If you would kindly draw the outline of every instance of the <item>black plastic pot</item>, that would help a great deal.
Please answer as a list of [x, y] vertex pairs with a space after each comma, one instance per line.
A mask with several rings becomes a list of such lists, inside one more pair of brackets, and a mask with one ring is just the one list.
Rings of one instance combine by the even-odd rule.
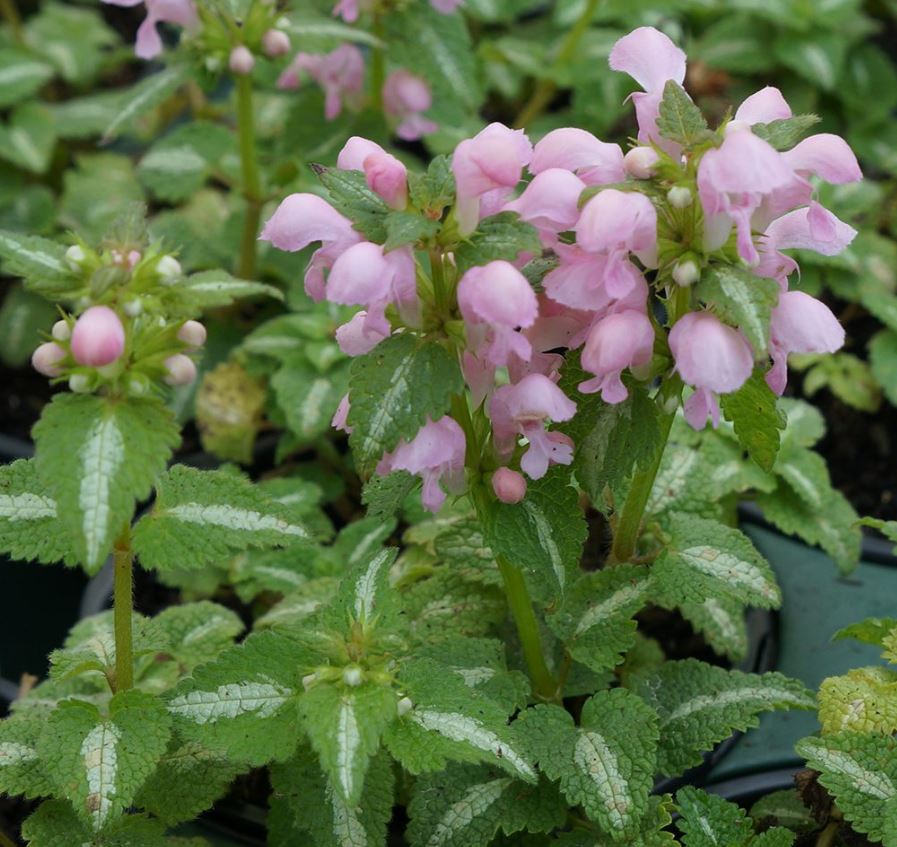
[[795, 788], [794, 777], [800, 768], [786, 768], [764, 771], [724, 781], [707, 787], [708, 791], [738, 804], [744, 808], [748, 809], [758, 800], [767, 795], [777, 791]]

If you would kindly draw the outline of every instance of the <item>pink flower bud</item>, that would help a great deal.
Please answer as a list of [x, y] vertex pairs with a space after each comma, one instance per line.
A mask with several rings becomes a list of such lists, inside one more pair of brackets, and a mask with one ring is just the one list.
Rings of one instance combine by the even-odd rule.
[[338, 156], [337, 163], [339, 168], [349, 170], [360, 170], [364, 172], [368, 186], [386, 201], [392, 208], [401, 209], [407, 205], [407, 169], [400, 161], [374, 142], [354, 135], [346, 143]]
[[100, 367], [111, 364], [123, 354], [125, 343], [125, 330], [119, 317], [111, 308], [104, 306], [93, 306], [88, 309], [78, 318], [72, 331], [71, 344], [72, 355], [79, 364], [94, 367]]
[[229, 59], [229, 68], [234, 74], [241, 75], [246, 75], [252, 72], [255, 65], [255, 58], [249, 49], [244, 45], [238, 45], [232, 49]]
[[624, 369], [645, 365], [651, 360], [655, 334], [649, 318], [641, 312], [629, 310], [603, 317], [591, 330], [581, 357], [583, 367], [590, 372], [596, 374], [595, 378], [579, 384], [579, 390], [586, 394], [600, 391], [605, 402], [613, 404], [621, 402], [628, 396], [628, 392], [621, 380], [621, 374]]
[[61, 375], [61, 371], [57, 366], [66, 355], [66, 351], [56, 343], [48, 342], [37, 347], [32, 356], [31, 362], [36, 371], [48, 377], [57, 377]]
[[193, 320], [188, 320], [179, 329], [177, 335], [178, 339], [192, 348], [199, 348], [205, 343], [207, 336], [206, 328], [200, 322]]
[[527, 489], [526, 479], [519, 473], [507, 467], [501, 467], [494, 473], [491, 480], [494, 493], [501, 502], [509, 504], [515, 504], [521, 502], [525, 497]]
[[262, 40], [262, 46], [265, 53], [269, 58], [276, 58], [287, 54], [291, 48], [291, 44], [289, 36], [281, 30], [275, 29], [270, 29], [264, 33]]
[[657, 162], [659, 161], [659, 156], [653, 148], [647, 147], [636, 147], [629, 150], [624, 157], [624, 166], [627, 173], [631, 176], [637, 179], [649, 179], [654, 175]]
[[165, 360], [164, 364], [167, 371], [167, 375], [164, 380], [168, 385], [175, 386], [180, 386], [189, 384], [196, 378], [197, 372], [196, 365], [190, 357], [184, 354], [175, 354]]

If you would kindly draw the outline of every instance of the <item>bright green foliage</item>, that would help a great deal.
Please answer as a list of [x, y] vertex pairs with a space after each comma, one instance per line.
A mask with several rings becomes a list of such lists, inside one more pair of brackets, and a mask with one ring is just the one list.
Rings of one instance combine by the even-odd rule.
[[188, 67], [184, 65], [171, 65], [163, 71], [146, 76], [129, 90], [112, 122], [105, 128], [104, 139], [109, 140], [128, 128], [140, 117], [163, 102], [186, 81], [188, 74]]
[[487, 540], [493, 552], [523, 566], [524, 572], [540, 597], [547, 600], [563, 597], [577, 568], [587, 533], [587, 527], [579, 505], [577, 491], [568, 484], [568, 474], [563, 470], [556, 470], [529, 484], [526, 498], [519, 504], [498, 503], [484, 528]]
[[701, 602], [687, 602], [679, 604], [680, 612], [718, 654], [727, 657], [734, 662], [740, 661], [748, 652], [748, 636], [745, 619], [745, 608], [741, 603], [724, 596], [719, 597], [709, 597]]
[[868, 732], [890, 734], [897, 733], [897, 672], [880, 666], [852, 669], [846, 675], [830, 677], [823, 681], [819, 690], [819, 719], [824, 735], [843, 731]]
[[179, 437], [171, 413], [160, 401], [153, 399], [123, 401], [90, 395], [56, 394], [33, 431], [37, 447], [37, 469], [55, 500], [67, 504], [59, 514], [60, 522], [67, 533], [76, 557], [90, 574], [99, 569], [124, 525], [131, 520], [136, 502], [147, 497], [156, 478], [162, 471]]
[[703, 142], [712, 137], [700, 108], [694, 103], [682, 87], [673, 80], [668, 80], [664, 87], [657, 122], [657, 130], [664, 138], [686, 146]]
[[317, 166], [315, 170], [321, 182], [327, 190], [329, 202], [341, 213], [352, 221], [356, 229], [363, 233], [368, 240], [382, 243], [387, 236], [385, 217], [389, 212], [389, 208], [383, 199], [369, 187], [362, 172]]
[[645, 606], [652, 589], [652, 573], [646, 566], [621, 565], [584, 574], [574, 583], [557, 612], [548, 618], [549, 626], [564, 643], [571, 656], [593, 670], [600, 672], [614, 667], [622, 661], [623, 655], [635, 642], [636, 623], [632, 617]]
[[798, 793], [795, 789], [788, 789], [773, 792], [762, 797], [749, 810], [749, 817], [758, 825], [765, 821], [770, 821], [794, 831], [804, 831], [816, 829], [818, 825], [814, 818], [812, 813], [806, 806]]
[[450, 159], [446, 156], [436, 156], [430, 161], [426, 173], [409, 172], [408, 179], [409, 194], [413, 203], [423, 212], [432, 217], [441, 215], [444, 208], [454, 202], [455, 196], [455, 185], [454, 176], [451, 170]]
[[255, 630], [262, 630], [268, 628], [287, 634], [294, 633], [300, 637], [307, 625], [308, 619], [324, 605], [333, 599], [338, 584], [335, 579], [326, 577], [307, 581], [298, 588], [287, 594], [267, 612], [255, 621]]
[[520, 220], [516, 212], [502, 212], [482, 220], [475, 231], [460, 245], [455, 254], [459, 272], [463, 273], [471, 267], [484, 265], [495, 260], [515, 261], [521, 252], [540, 254], [541, 246], [537, 230], [530, 224]]
[[654, 780], [658, 736], [657, 715], [643, 700], [629, 691], [619, 688], [597, 693], [583, 707], [580, 728], [575, 727], [571, 716], [563, 709], [551, 705], [538, 706], [523, 713], [518, 723], [527, 752], [549, 778], [560, 781], [560, 789], [572, 806], [582, 805], [589, 817], [616, 842], [628, 843], [628, 836], [638, 831], [640, 822], [648, 807], [648, 798]]
[[[670, 830], [672, 803], [669, 794], [662, 797], [653, 796], [649, 798], [647, 810], [639, 822], [637, 829], [626, 838], [626, 847], [672, 847], [678, 843]], [[574, 831], [561, 835], [557, 840], [558, 847], [612, 847], [617, 843], [605, 835], [592, 832]]]
[[653, 590], [661, 604], [703, 603], [708, 599], [722, 598], [765, 608], [776, 608], [781, 602], [781, 593], [769, 564], [742, 532], [718, 522], [684, 514], [672, 514], [667, 521], [671, 538], [652, 568]]
[[5, 108], [18, 102], [25, 100], [54, 75], [53, 67], [30, 52], [10, 47], [6, 47], [0, 50], [0, 107]]
[[322, 622], [336, 631], [350, 637], [356, 626], [366, 633], [380, 626], [387, 628], [396, 624], [397, 598], [389, 583], [389, 573], [397, 555], [394, 549], [375, 551], [365, 560], [358, 563], [342, 580], [333, 603], [324, 610]]
[[165, 651], [187, 672], [191, 672], [200, 665], [212, 660], [227, 647], [243, 632], [244, 626], [238, 615], [224, 606], [207, 601], [170, 606], [151, 619], [150, 627], [165, 644]]
[[869, 363], [873, 376], [887, 398], [893, 405], [897, 399], [897, 333], [892, 328], [879, 331], [874, 335], [869, 344]]
[[792, 708], [813, 709], [816, 705], [814, 696], [803, 684], [777, 673], [753, 674], [727, 670], [692, 659], [669, 661], [657, 670], [634, 675], [630, 682], [631, 689], [642, 696], [658, 713], [660, 720], [660, 742], [658, 750], [658, 769], [661, 774], [674, 775], [701, 762], [701, 752], [712, 749], [715, 744], [729, 737], [734, 730], [743, 731], [758, 725], [758, 715], [763, 711]]
[[719, 797], [689, 786], [680, 790], [676, 796], [677, 806], [681, 816], [676, 824], [681, 833], [685, 847], [790, 847], [794, 842], [794, 834], [786, 829], [777, 826], [759, 835], [755, 834], [751, 821], [738, 806]]
[[158, 699], [139, 691], [132, 690], [116, 694], [110, 701], [108, 715], [103, 715], [95, 705], [77, 700], [68, 700], [61, 703], [51, 715], [38, 741], [38, 751], [49, 775], [55, 784], [55, 794], [70, 799], [79, 818], [96, 832], [103, 830], [131, 805], [137, 793], [164, 754], [169, 740], [171, 719]]
[[33, 346], [55, 319], [57, 313], [53, 306], [40, 296], [27, 290], [20, 284], [5, 285], [6, 291], [0, 306], [0, 362], [11, 367], [23, 367], [29, 361]]
[[39, 476], [35, 462], [31, 460], [19, 460], [0, 468], [0, 550], [19, 560], [35, 560], [47, 563], [73, 558], [66, 544], [66, 535], [61, 531], [55, 499], [50, 495], [49, 488]]
[[43, 174], [48, 170], [57, 138], [52, 115], [46, 107], [38, 103], [26, 103], [13, 108], [6, 126], [0, 126], [0, 158], [4, 159], [19, 168], [34, 174]]
[[780, 432], [785, 426], [785, 417], [776, 407], [776, 396], [769, 387], [760, 373], [755, 371], [754, 375], [737, 391], [721, 397], [721, 408], [726, 419], [732, 422], [739, 441], [758, 465], [765, 470], [770, 470], [774, 464], [780, 443]]
[[[897, 618], [868, 618], [861, 622], [849, 625], [835, 633], [833, 640], [847, 639], [848, 638], [875, 645], [883, 645], [890, 635], [897, 630]], [[875, 525], [885, 523], [871, 519], [863, 519], [864, 525]], [[897, 522], [892, 522], [895, 529], [897, 529]]]
[[49, 298], [64, 296], [77, 286], [73, 273], [64, 260], [65, 247], [57, 243], [41, 237], [24, 235], [4, 230], [0, 232], [0, 256], [7, 274], [23, 278], [28, 289]]
[[698, 297], [712, 308], [722, 320], [740, 329], [755, 351], [766, 351], [769, 345], [769, 328], [771, 311], [778, 301], [779, 287], [776, 280], [757, 276], [744, 269], [730, 265], [720, 265], [707, 269], [696, 288]]
[[324, 371], [309, 362], [306, 352], [285, 359], [283, 365], [271, 378], [271, 386], [275, 391], [278, 407], [283, 411], [288, 429], [300, 444], [309, 442], [329, 432], [332, 419], [341, 398], [345, 395], [348, 384], [348, 364], [342, 360], [337, 366]]
[[44, 724], [40, 719], [26, 714], [22, 714], [0, 721], [0, 792], [12, 795], [22, 794], [29, 798], [49, 795], [53, 790], [53, 783], [49, 777], [46, 767], [41, 761], [37, 746]]
[[[864, 526], [868, 526], [876, 529], [891, 541], [897, 543], [897, 521], [888, 521], [866, 517], [859, 521]], [[897, 626], [897, 621], [894, 625]]]
[[219, 561], [236, 552], [252, 547], [286, 546], [310, 539], [308, 529], [292, 520], [287, 509], [268, 498], [264, 493], [241, 476], [223, 471], [202, 471], [178, 465], [156, 482], [157, 498], [152, 511], [138, 522], [133, 533], [134, 548], [144, 567], [162, 570], [170, 568], [201, 567]]
[[371, 517], [390, 517], [399, 511], [405, 499], [418, 484], [417, 478], [405, 471], [397, 471], [384, 476], [374, 475], [364, 485], [362, 496], [362, 501], [367, 508], [367, 514]]
[[371, 352], [352, 361], [349, 380], [351, 404], [348, 421], [353, 430], [350, 440], [355, 458], [364, 474], [370, 474], [383, 454], [394, 449], [401, 440], [411, 440], [429, 417], [435, 421], [448, 411], [451, 396], [463, 390], [463, 379], [457, 362], [442, 345], [406, 333], [391, 336], [383, 341]]
[[499, 769], [485, 766], [450, 765], [441, 773], [424, 775], [416, 780], [409, 808], [410, 822], [407, 835], [411, 847], [487, 847], [499, 831], [509, 836], [522, 831], [547, 833], [563, 824], [566, 816], [566, 805], [554, 787], [545, 781], [534, 786], [515, 780]]
[[427, 241], [437, 234], [439, 230], [438, 222], [413, 212], [399, 211], [393, 211], [387, 215], [385, 222], [387, 237], [383, 245], [385, 252], [410, 244]]
[[887, 821], [894, 809], [897, 796], [897, 739], [892, 735], [846, 731], [818, 738], [811, 737], [798, 741], [795, 750], [807, 760], [809, 766], [820, 772], [819, 780], [834, 797], [840, 809], [856, 831], [868, 835], [872, 842], [883, 841], [884, 847], [895, 847], [897, 842], [891, 838], [884, 842], [885, 825], [892, 826], [889, 835], [893, 833], [893, 825]]
[[240, 279], [222, 270], [210, 270], [190, 275], [174, 289], [178, 296], [182, 298], [195, 310], [203, 310], [231, 305], [235, 300], [247, 297], [268, 296], [279, 300], [283, 300], [283, 294], [277, 287], [268, 284]]
[[789, 118], [779, 119], [766, 123], [752, 124], [751, 131], [756, 135], [766, 141], [777, 150], [788, 150], [795, 146], [820, 119], [816, 114], [800, 114]]

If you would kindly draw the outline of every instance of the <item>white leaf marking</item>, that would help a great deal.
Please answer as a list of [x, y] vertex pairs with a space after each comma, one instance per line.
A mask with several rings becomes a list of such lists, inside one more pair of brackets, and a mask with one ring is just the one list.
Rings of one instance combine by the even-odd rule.
[[844, 776], [852, 780], [857, 791], [880, 800], [889, 800], [897, 795], [897, 789], [893, 783], [886, 774], [874, 772], [864, 767], [852, 757], [843, 751], [831, 750], [815, 743], [806, 745], [811, 748], [811, 756], [821, 764], [823, 770], [827, 770]]
[[0, 518], [9, 520], [11, 522], [37, 520], [56, 517], [57, 513], [56, 502], [51, 498], [27, 492], [23, 492], [18, 494], [0, 495]]
[[461, 798], [450, 806], [437, 824], [427, 843], [427, 847], [442, 847], [453, 842], [456, 835], [488, 811], [501, 797], [504, 792], [511, 786], [513, 781], [509, 778], [502, 778], [472, 786]]
[[579, 622], [574, 632], [574, 637], [578, 637], [599, 623], [605, 621], [627, 605], [640, 599], [647, 593], [648, 580], [644, 579], [632, 584], [626, 584], [602, 601], [586, 610]]
[[232, 719], [244, 714], [254, 713], [261, 718], [267, 718], [278, 712], [294, 692], [278, 684], [258, 682], [244, 682], [222, 685], [212, 691], [191, 691], [170, 701], [168, 709], [171, 713], [184, 717], [200, 725], [214, 722], [222, 718]]
[[110, 531], [109, 523], [111, 515], [111, 486], [125, 458], [125, 450], [123, 438], [114, 416], [99, 419], [91, 429], [79, 453], [82, 472], [79, 494], [79, 506], [82, 516], [82, 532], [85, 540], [88, 566], [97, 564]]
[[522, 504], [526, 512], [534, 524], [541, 546], [547, 553], [561, 593], [564, 591], [566, 574], [560, 552], [554, 537], [554, 533], [550, 524], [541, 510], [531, 500], [524, 500]]
[[165, 514], [183, 522], [200, 525], [215, 526], [237, 531], [254, 532], [274, 532], [288, 536], [305, 538], [309, 535], [303, 527], [291, 524], [282, 519], [253, 510], [240, 508], [224, 504], [203, 504], [194, 502], [181, 504], [166, 510]]
[[0, 742], [0, 767], [7, 767], [22, 764], [36, 760], [38, 757], [36, 750], [24, 744], [13, 742]]
[[355, 714], [353, 700], [349, 698], [343, 698], [340, 703], [337, 718], [337, 766], [339, 781], [345, 798], [352, 797], [355, 784], [355, 762], [361, 740], [359, 728]]
[[694, 569], [720, 581], [744, 588], [770, 601], [776, 601], [780, 598], [778, 589], [759, 566], [725, 550], [721, 550], [710, 545], [697, 545], [680, 551], [680, 556]]
[[93, 820], [95, 830], [101, 829], [107, 821], [111, 812], [116, 794], [116, 780], [118, 771], [117, 746], [120, 739], [120, 730], [112, 723], [102, 723], [91, 730], [82, 742], [80, 753], [85, 765], [88, 794], [86, 800], [87, 808]]
[[600, 734], [592, 731], [585, 731], [580, 733], [574, 748], [573, 760], [576, 765], [594, 784], [613, 826], [621, 830], [626, 828], [631, 818], [631, 799], [626, 792], [628, 784], [621, 774], [617, 757]]
[[731, 705], [755, 702], [763, 704], [774, 702], [789, 703], [797, 706], [810, 707], [815, 706], [815, 699], [807, 695], [769, 686], [744, 686], [710, 695], [699, 695], [684, 702], [674, 709], [664, 721], [664, 725], [686, 717], [696, 712], [708, 709], [724, 708]]
[[390, 554], [389, 550], [383, 550], [372, 559], [364, 573], [359, 577], [355, 588], [354, 611], [356, 619], [360, 621], [367, 621], [373, 616], [374, 612], [377, 584], [377, 580], [381, 569], [389, 558]]

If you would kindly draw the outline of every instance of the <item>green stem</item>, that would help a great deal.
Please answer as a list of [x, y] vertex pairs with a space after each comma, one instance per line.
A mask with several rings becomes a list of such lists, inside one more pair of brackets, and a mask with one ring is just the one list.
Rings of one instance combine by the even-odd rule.
[[838, 821], [832, 821], [825, 827], [819, 835], [816, 841], [816, 847], [833, 847], [836, 841], [840, 825]]
[[235, 76], [237, 100], [237, 124], [241, 165], [243, 195], [246, 203], [246, 213], [242, 235], [237, 275], [245, 279], [253, 279], [256, 272], [256, 261], [257, 239], [261, 212], [262, 200], [260, 176], [257, 155], [253, 107], [252, 82], [250, 74]]
[[431, 268], [431, 277], [433, 284], [435, 303], [437, 309], [440, 315], [447, 319], [450, 305], [442, 253], [439, 249], [431, 248], [429, 251], [429, 256]]
[[384, 20], [381, 14], [375, 13], [373, 20], [373, 34], [378, 42], [373, 46], [371, 54], [371, 96], [374, 109], [379, 112], [383, 110], [383, 88], [385, 81], [385, 52], [384, 48], [385, 36]]
[[11, 29], [14, 40], [18, 43], [24, 42], [24, 33], [22, 19], [14, 0], [0, 0], [0, 14], [6, 21]]
[[0, 829], [0, 847], [17, 847], [17, 844], [8, 836]]
[[521, 570], [499, 554], [496, 561], [503, 579], [507, 600], [516, 625], [526, 662], [533, 682], [536, 695], [546, 701], [556, 700], [559, 696], [558, 685], [547, 666], [542, 648], [538, 624], [526, 584]]
[[[588, 29], [598, 5], [599, 0], [588, 0], [580, 16], [568, 32], [551, 64], [551, 70], [557, 69], [573, 58], [579, 45], [580, 41]], [[517, 128], [524, 128], [540, 115], [552, 100], [557, 90], [557, 85], [552, 79], [544, 78], [537, 83], [530, 98], [514, 120], [513, 125]]]
[[130, 540], [130, 529], [128, 525], [116, 542], [113, 553], [114, 565], [114, 605], [113, 609], [115, 642], [115, 692], [126, 691], [133, 687], [133, 634], [132, 630], [133, 608], [133, 557]]

